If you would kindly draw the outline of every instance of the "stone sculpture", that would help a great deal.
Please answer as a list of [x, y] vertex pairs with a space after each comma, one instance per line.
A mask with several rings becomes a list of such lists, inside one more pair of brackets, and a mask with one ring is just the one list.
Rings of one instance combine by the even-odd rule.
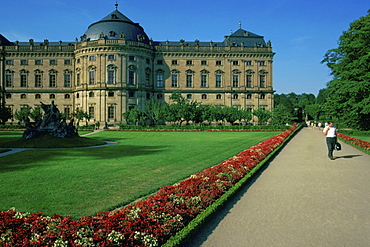
[[21, 138], [29, 139], [34, 137], [42, 133], [46, 133], [52, 136], [64, 138], [66, 137], [79, 136], [75, 127], [73, 119], [67, 124], [65, 118], [60, 114], [59, 110], [54, 103], [53, 100], [49, 106], [41, 102], [41, 108], [43, 109], [44, 113], [42, 120], [36, 123], [31, 123], [29, 119], [26, 120], [26, 129], [23, 134]]

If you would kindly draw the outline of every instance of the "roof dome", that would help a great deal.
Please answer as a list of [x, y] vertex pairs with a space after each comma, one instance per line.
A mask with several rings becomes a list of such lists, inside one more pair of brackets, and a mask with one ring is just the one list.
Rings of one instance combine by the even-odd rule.
[[133, 22], [116, 9], [116, 10], [111, 13], [99, 21], [92, 24], [88, 28], [88, 29], [82, 37], [81, 35], [81, 41], [97, 40], [102, 38], [107, 39], [118, 39], [123, 37], [127, 40], [138, 41], [145, 43], [149, 43], [149, 39], [144, 30], [138, 23]]

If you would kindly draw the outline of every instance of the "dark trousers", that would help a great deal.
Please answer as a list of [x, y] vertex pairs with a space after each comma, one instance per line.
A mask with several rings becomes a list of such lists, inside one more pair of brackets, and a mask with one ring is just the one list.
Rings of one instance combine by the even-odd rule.
[[328, 149], [328, 156], [329, 158], [333, 158], [333, 152], [335, 148], [335, 144], [337, 140], [337, 138], [335, 137], [326, 137], [326, 141]]

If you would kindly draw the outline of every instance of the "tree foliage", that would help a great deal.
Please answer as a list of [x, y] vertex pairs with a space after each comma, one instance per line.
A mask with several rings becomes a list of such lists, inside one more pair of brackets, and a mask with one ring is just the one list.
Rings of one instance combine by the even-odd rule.
[[327, 93], [328, 97], [325, 105], [327, 111], [330, 111], [332, 117], [347, 123], [350, 127], [362, 130], [370, 130], [370, 37], [370, 10], [368, 14], [351, 23], [349, 29], [342, 34], [339, 39], [339, 47], [328, 51], [325, 56], [322, 62], [326, 64], [332, 70], [333, 79], [327, 85]]

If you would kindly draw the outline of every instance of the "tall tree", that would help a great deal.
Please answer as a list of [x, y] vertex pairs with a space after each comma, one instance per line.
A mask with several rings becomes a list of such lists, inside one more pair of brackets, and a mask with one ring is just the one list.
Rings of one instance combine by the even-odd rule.
[[326, 64], [332, 70], [333, 79], [327, 84], [328, 96], [326, 107], [327, 111], [331, 112], [332, 117], [337, 118], [341, 121], [347, 123], [350, 127], [363, 130], [370, 130], [370, 38], [370, 9], [367, 15], [351, 23], [350, 28], [341, 35], [339, 39], [339, 47], [328, 51], [325, 56], [322, 62]]

